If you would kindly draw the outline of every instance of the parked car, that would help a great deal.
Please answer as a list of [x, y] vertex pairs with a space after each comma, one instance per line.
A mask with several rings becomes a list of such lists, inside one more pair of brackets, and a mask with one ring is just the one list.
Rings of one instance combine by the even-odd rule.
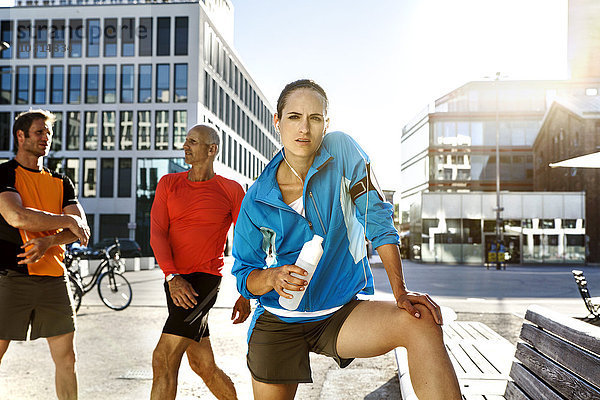
[[[141, 248], [138, 243], [134, 240], [126, 238], [118, 238], [120, 246], [121, 257], [126, 258], [137, 257], [141, 257]], [[107, 247], [111, 245], [115, 242], [115, 238], [107, 238], [101, 240], [93, 245], [92, 249], [97, 250], [105, 249]]]

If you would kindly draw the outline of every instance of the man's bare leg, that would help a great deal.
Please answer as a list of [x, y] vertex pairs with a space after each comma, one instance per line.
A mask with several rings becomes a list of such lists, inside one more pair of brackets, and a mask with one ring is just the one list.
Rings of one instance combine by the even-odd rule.
[[452, 365], [444, 345], [441, 327], [436, 324], [430, 312], [425, 306], [417, 305], [421, 317], [417, 319], [404, 310], [397, 307], [393, 302], [363, 301], [353, 310], [344, 323], [339, 333], [337, 344], [337, 351], [342, 358], [351, 358], [358, 357], [365, 358], [384, 354], [393, 349], [400, 346], [407, 348], [409, 368], [411, 373], [411, 380], [416, 393], [420, 400], [435, 399], [461, 399], [459, 385]]
[[78, 398], [78, 387], [76, 369], [76, 358], [74, 342], [74, 332], [47, 338], [48, 343], [51, 355], [55, 365], [55, 380], [57, 397], [61, 400], [73, 400]]
[[193, 340], [183, 337], [170, 334], [162, 333], [158, 343], [153, 353], [152, 363], [153, 373], [153, 381], [151, 393], [151, 400], [164, 400], [175, 399], [177, 391], [177, 381], [179, 369], [182, 357], [189, 345], [194, 342]]
[[3, 357], [7, 350], [10, 343], [10, 340], [0, 340], [0, 364]]
[[200, 376], [206, 385], [218, 400], [232, 400], [237, 399], [236, 392], [232, 380], [216, 365], [209, 337], [205, 337], [199, 342], [194, 342], [188, 347], [186, 352], [190, 366], [194, 372]]

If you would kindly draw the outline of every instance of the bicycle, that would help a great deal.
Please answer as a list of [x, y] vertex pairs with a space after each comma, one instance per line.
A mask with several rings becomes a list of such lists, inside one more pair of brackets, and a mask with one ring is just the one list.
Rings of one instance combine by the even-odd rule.
[[89, 256], [89, 251], [70, 251], [65, 253], [65, 264], [74, 301], [75, 312], [79, 310], [83, 296], [92, 290], [93, 287], [97, 285], [100, 298], [105, 305], [110, 308], [117, 311], [125, 309], [131, 304], [132, 298], [132, 289], [130, 284], [126, 278], [121, 274], [125, 269], [125, 265], [120, 256], [120, 249], [118, 239], [115, 239], [115, 243], [99, 252], [102, 254], [103, 260], [89, 279], [82, 277], [79, 266], [79, 260], [85, 256]]

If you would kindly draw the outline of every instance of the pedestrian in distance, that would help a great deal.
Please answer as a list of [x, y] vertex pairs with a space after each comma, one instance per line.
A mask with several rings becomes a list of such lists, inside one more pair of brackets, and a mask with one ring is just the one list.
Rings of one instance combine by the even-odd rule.
[[[157, 261], [165, 275], [165, 289], [169, 315], [153, 355], [153, 381], [151, 399], [175, 399], [177, 390], [177, 377], [182, 357], [185, 352], [192, 370], [201, 377], [211, 392], [219, 399], [236, 399], [236, 391], [230, 378], [216, 365], [211, 345], [207, 321], [209, 309], [214, 305], [222, 275], [224, 251], [228, 231], [237, 218], [244, 193], [242, 187], [236, 182], [215, 174], [213, 164], [219, 149], [219, 135], [211, 125], [197, 125], [189, 130], [183, 148], [185, 152], [185, 162], [191, 165], [191, 169], [185, 172], [168, 174], [162, 177], [158, 184], [151, 212], [151, 244]], [[232, 318], [234, 324], [245, 322], [250, 313], [250, 301], [240, 296], [233, 307]]]
[[[343, 368], [357, 357], [372, 357], [384, 354], [399, 346], [407, 347], [412, 384], [419, 399], [461, 399], [459, 385], [442, 338], [442, 317], [440, 308], [428, 295], [409, 291], [404, 281], [398, 243], [399, 237], [393, 225], [393, 207], [385, 201], [372, 172], [369, 157], [351, 137], [341, 132], [326, 133], [329, 122], [327, 115], [328, 101], [325, 91], [312, 80], [300, 80], [288, 84], [279, 96], [274, 123], [284, 148], [274, 156], [245, 196], [235, 229], [233, 251], [235, 260], [232, 272], [236, 277], [238, 290], [244, 297], [258, 299], [258, 304], [249, 329], [247, 362], [251, 373], [255, 399], [294, 399], [299, 382], [312, 382], [309, 359], [309, 351], [330, 356]], [[358, 293], [373, 294], [373, 278], [368, 262], [365, 245], [365, 235], [372, 243], [384, 264], [396, 302], [362, 301], [357, 299]], [[308, 271], [295, 264], [301, 248], [316, 235], [322, 238], [322, 255], [310, 282]], [[297, 308], [291, 309], [282, 306], [298, 292], [305, 293]]]
[[83, 245], [87, 245], [90, 233], [83, 210], [77, 199], [74, 187], [70, 179], [43, 166], [43, 158], [48, 155], [53, 135], [52, 126], [56, 118], [49, 112], [44, 110], [32, 110], [19, 114], [14, 123], [13, 135], [16, 152], [15, 158], [0, 165], [0, 362], [12, 340], [26, 340], [30, 328], [30, 339], [46, 338], [55, 368], [56, 395], [60, 399], [76, 399], [78, 395], [75, 348], [74, 344], [75, 316], [63, 262], [66, 244], [79, 240]]

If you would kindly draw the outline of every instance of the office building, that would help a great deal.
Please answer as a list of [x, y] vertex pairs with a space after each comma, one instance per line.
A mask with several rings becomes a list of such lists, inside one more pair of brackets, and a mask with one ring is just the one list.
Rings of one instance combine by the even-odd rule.
[[534, 157], [534, 190], [548, 192], [563, 191], [574, 191], [585, 192], [586, 226], [585, 232], [588, 237], [580, 236], [568, 238], [573, 243], [577, 241], [583, 246], [587, 246], [588, 262], [600, 263], [600, 170], [593, 168], [550, 168], [549, 164], [594, 152], [600, 148], [600, 100], [597, 96], [575, 97], [571, 96], [556, 98], [547, 112], [533, 147]]
[[147, 255], [149, 251], [149, 215], [156, 184], [163, 174], [185, 170], [182, 148], [188, 128], [199, 122], [210, 122], [218, 128], [221, 140], [220, 153], [215, 166], [216, 172], [248, 186], [280, 146], [272, 125], [273, 109], [240, 60], [233, 46], [233, 6], [230, 0], [171, 1], [97, 0], [18, 0], [14, 7], [0, 8], [0, 39], [12, 46], [0, 53], [0, 160], [12, 157], [12, 122], [17, 114], [31, 108], [49, 109], [57, 118], [48, 165], [69, 175], [77, 187], [92, 229], [94, 241], [114, 236], [136, 238]]

